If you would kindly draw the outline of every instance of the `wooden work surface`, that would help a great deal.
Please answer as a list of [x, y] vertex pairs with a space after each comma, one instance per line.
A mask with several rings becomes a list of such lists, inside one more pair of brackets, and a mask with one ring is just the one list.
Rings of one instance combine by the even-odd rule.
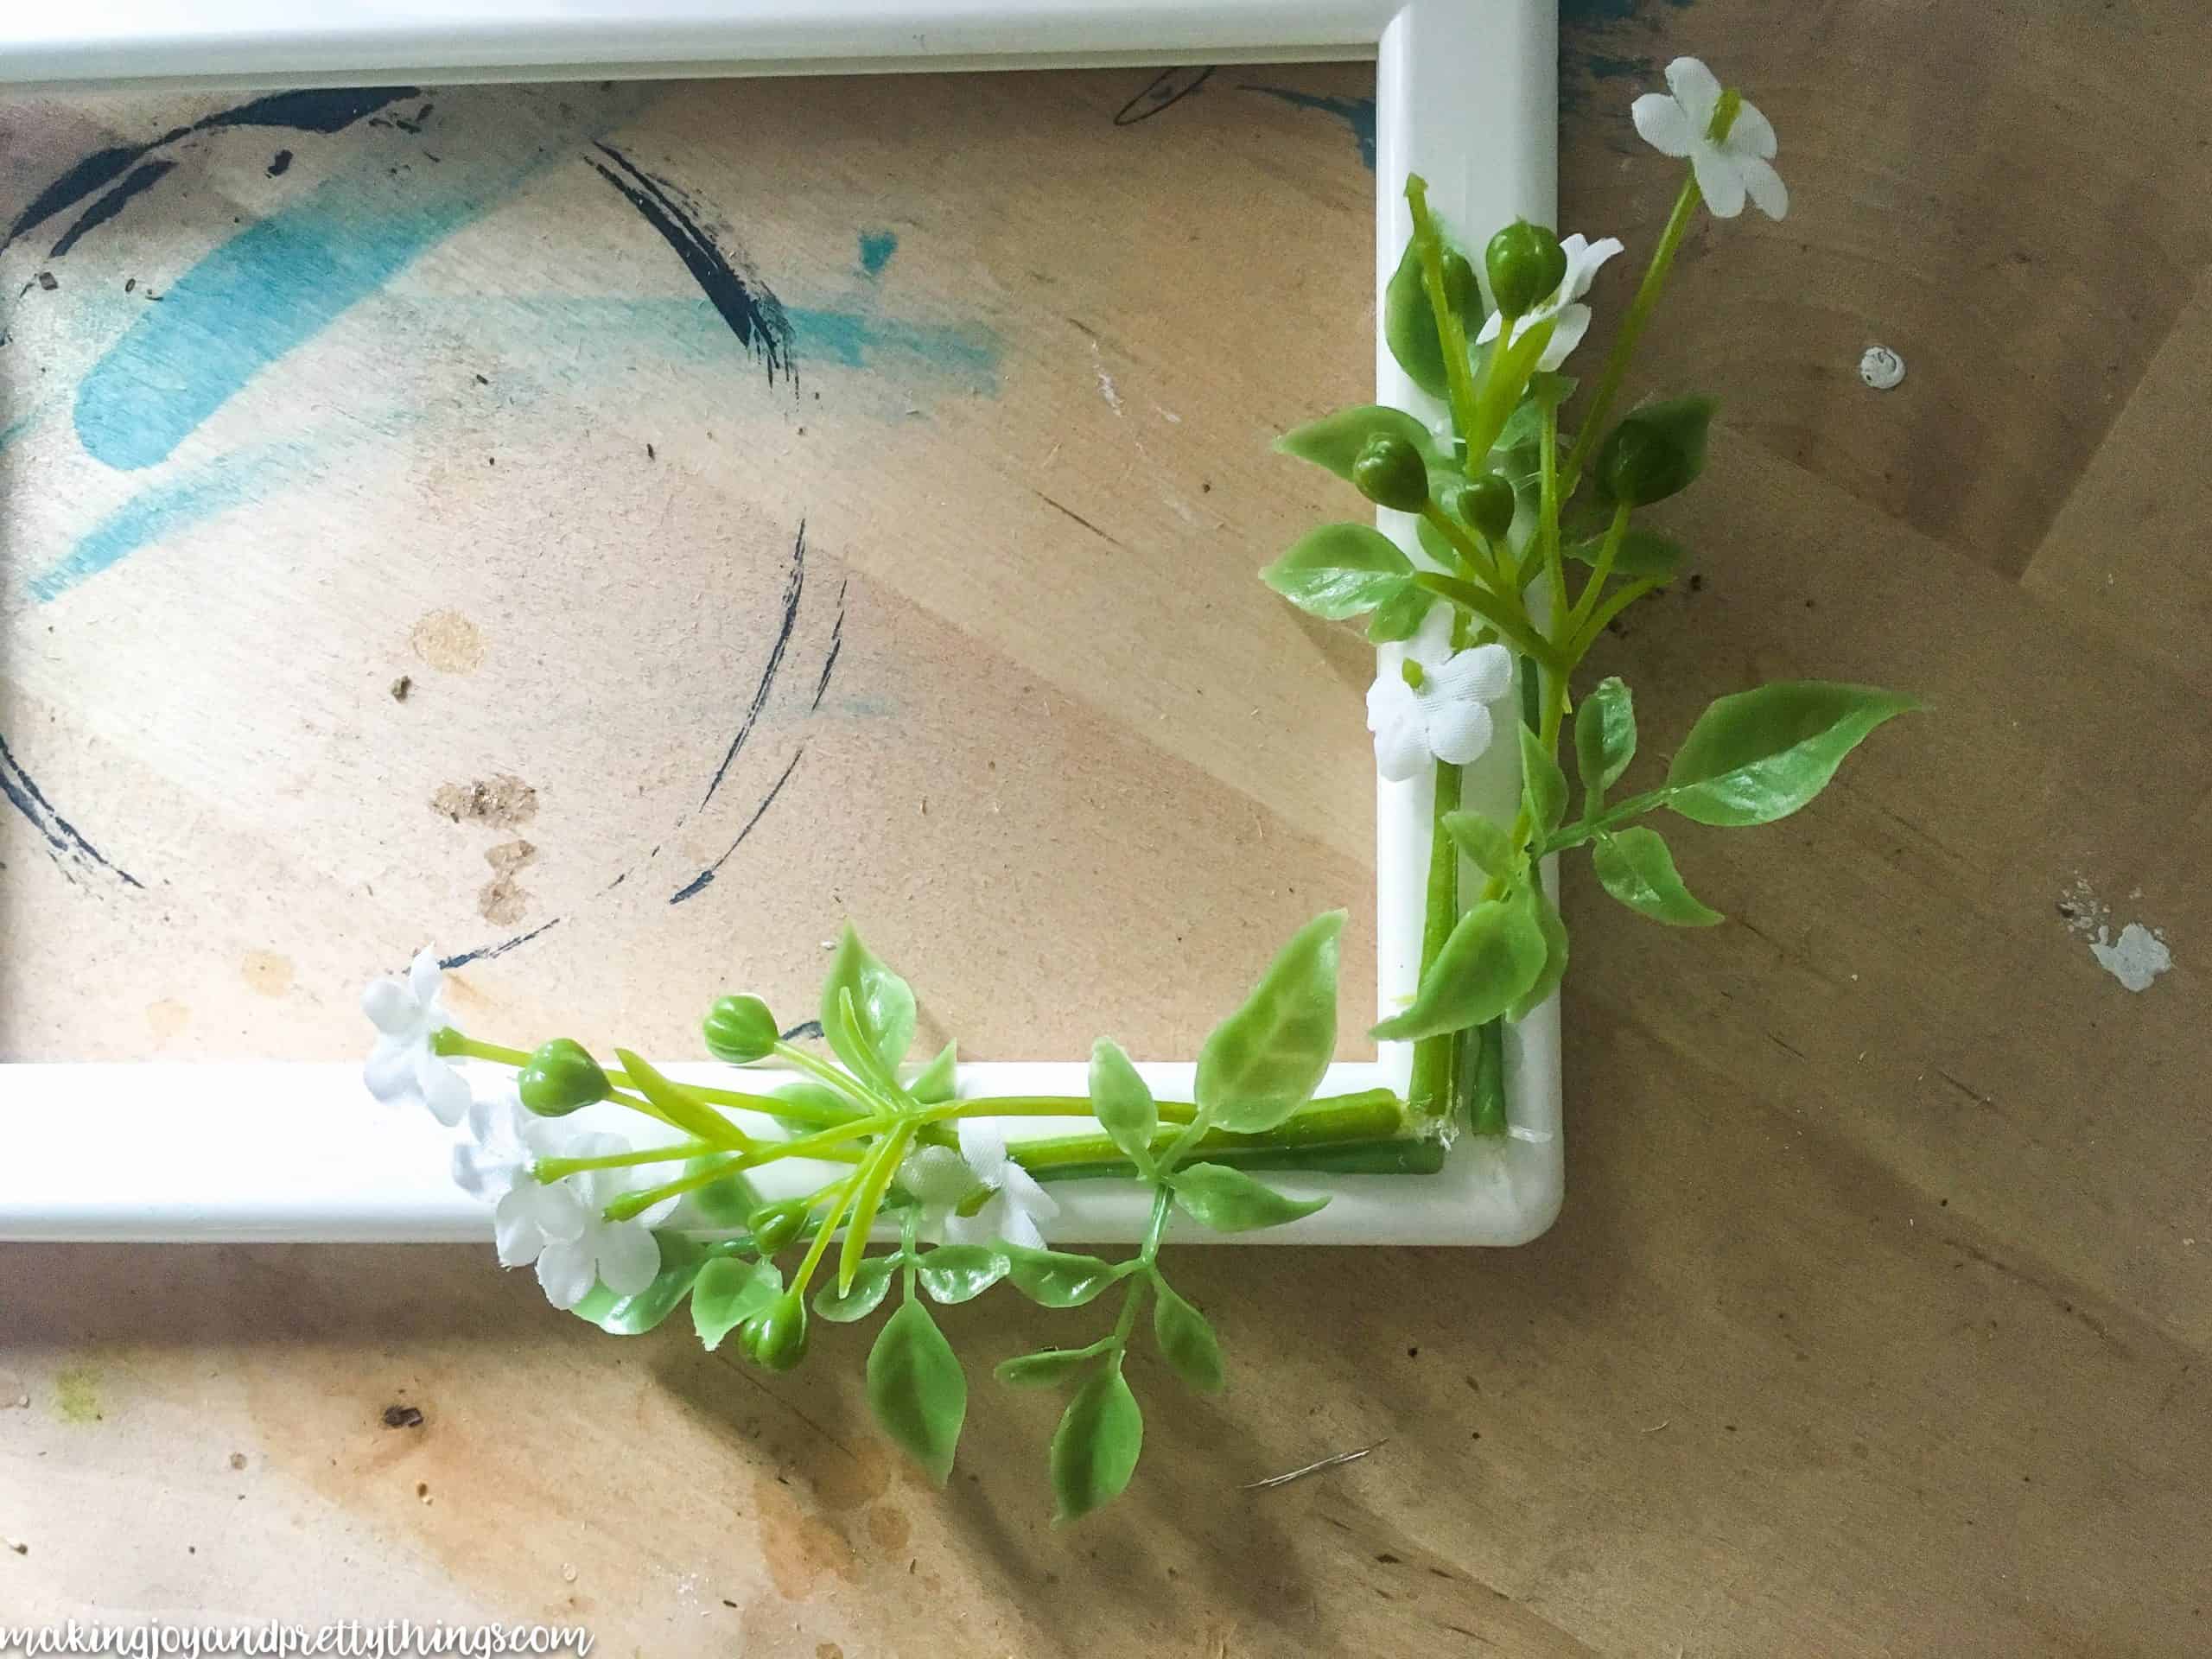
[[[1705, 483], [1669, 515], [1702, 573], [1603, 645], [1662, 755], [1707, 698], [1758, 678], [1812, 674], [1917, 689], [1935, 712], [1883, 732], [1817, 807], [1770, 830], [1675, 837], [1690, 885], [1733, 920], [1687, 937], [1635, 921], [1574, 871], [1566, 1024], [1570, 1195], [1556, 1229], [1520, 1251], [1186, 1251], [1179, 1277], [1224, 1331], [1232, 1390], [1195, 1403], [1145, 1365], [1150, 1446], [1132, 1497], [1074, 1533], [1046, 1527], [1042, 1460], [1055, 1402], [980, 1386], [950, 1491], [934, 1497], [876, 1445], [859, 1397], [860, 1337], [826, 1330], [805, 1372], [766, 1378], [674, 1332], [618, 1342], [556, 1313], [479, 1249], [0, 1249], [0, 1622], [79, 1616], [584, 1621], [608, 1654], [2187, 1656], [2212, 1651], [2212, 1211], [2205, 849], [2212, 823], [2206, 365], [2212, 350], [2212, 15], [2183, 0], [1915, 9], [1580, 0], [1562, 31], [1565, 223], [1648, 251], [1673, 186], [1625, 112], [1675, 51], [1707, 54], [1774, 117], [1796, 211], [1695, 232], [1643, 381], [1721, 393], [1726, 425]], [[358, 983], [432, 933], [450, 951], [542, 935], [462, 972], [471, 1028], [682, 1047], [706, 997], [741, 981], [797, 1006], [843, 914], [921, 983], [928, 1020], [983, 1058], [1072, 1054], [1105, 1029], [1142, 1054], [1184, 1054], [1299, 918], [1349, 905], [1348, 1021], [1371, 1008], [1370, 802], [1359, 646], [1270, 601], [1250, 571], [1338, 497], [1262, 448], [1273, 430], [1363, 393], [1370, 367], [1364, 69], [1221, 70], [1144, 121], [1146, 73], [424, 92], [324, 133], [216, 123], [63, 255], [71, 209], [1, 255], [3, 734], [17, 807], [0, 816], [0, 1047], [10, 1057], [352, 1053]], [[237, 105], [143, 100], [0, 105], [0, 213], [12, 218], [83, 157]], [[744, 259], [791, 330], [740, 340], [633, 197]], [[2088, 947], [2132, 922], [2164, 931], [2172, 970], [2133, 994]], [[1012, 1352], [1043, 1317], [1001, 1295], [950, 1315], [969, 1354]], [[1366, 1461], [1258, 1495], [1237, 1484], [1371, 1443]], [[1910, 367], [1885, 395], [1856, 374], [1877, 340]], [[1600, 283], [1601, 330], [1633, 277]]]

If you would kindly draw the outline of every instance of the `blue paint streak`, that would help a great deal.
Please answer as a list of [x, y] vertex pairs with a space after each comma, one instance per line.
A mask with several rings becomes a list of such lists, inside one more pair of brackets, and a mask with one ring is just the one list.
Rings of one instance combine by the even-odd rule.
[[859, 238], [859, 257], [863, 273], [872, 279], [879, 276], [897, 251], [899, 241], [895, 232], [887, 229], [861, 231]]
[[442, 239], [469, 223], [534, 165], [527, 162], [487, 188], [484, 180], [422, 184], [368, 198], [359, 180], [331, 180], [291, 207], [248, 227], [207, 255], [170, 287], [94, 365], [78, 388], [73, 414], [79, 439], [90, 454], [118, 470], [147, 467], [165, 460], [198, 427], [264, 370], [308, 340]]
[[61, 559], [30, 580], [27, 588], [35, 601], [48, 603], [140, 550], [227, 511], [261, 499], [272, 474], [283, 473], [307, 458], [305, 445], [283, 444], [232, 452], [182, 475], [148, 486], [86, 531]]
[[1357, 144], [1362, 162], [1370, 173], [1376, 170], [1376, 105], [1373, 98], [1353, 98], [1333, 95], [1318, 95], [1289, 89], [1248, 84], [1240, 89], [1274, 97], [1294, 107], [1326, 113], [1345, 123]]
[[880, 366], [885, 359], [904, 359], [919, 363], [982, 394], [997, 392], [1002, 347], [996, 332], [979, 324], [931, 324], [887, 318], [854, 308], [786, 308], [794, 332], [798, 360], [824, 359], [849, 369]]

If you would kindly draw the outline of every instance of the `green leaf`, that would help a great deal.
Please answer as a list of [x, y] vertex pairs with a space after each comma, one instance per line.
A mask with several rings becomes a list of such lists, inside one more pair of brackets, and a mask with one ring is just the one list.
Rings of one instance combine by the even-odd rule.
[[1008, 1245], [1002, 1249], [1008, 1266], [1008, 1276], [1018, 1289], [1040, 1306], [1056, 1308], [1073, 1307], [1090, 1302], [1122, 1275], [1116, 1265], [1093, 1256]]
[[1008, 1358], [995, 1367], [995, 1376], [1002, 1385], [1019, 1389], [1035, 1389], [1057, 1386], [1077, 1374], [1096, 1356], [1093, 1349], [1045, 1350]]
[[1379, 645], [1410, 639], [1417, 631], [1433, 601], [1433, 596], [1408, 578], [1389, 597], [1377, 605], [1370, 618], [1366, 634], [1370, 643]]
[[[1624, 578], [1670, 581], [1687, 560], [1687, 551], [1678, 542], [1644, 530], [1631, 528], [1624, 533], [1611, 567], [1611, 575]], [[1563, 555], [1586, 565], [1596, 566], [1605, 536], [1599, 534], [1563, 546]]]
[[1531, 375], [1521, 401], [1508, 417], [1492, 447], [1494, 450], [1516, 448], [1524, 444], [1540, 442], [1543, 412], [1548, 409], [1557, 407], [1571, 397], [1580, 383], [1573, 378], [1541, 371]]
[[1309, 532], [1260, 575], [1268, 585], [1306, 613], [1335, 621], [1366, 613], [1395, 594], [1413, 569], [1412, 563], [1390, 539], [1370, 525], [1346, 522], [1325, 524]]
[[578, 1316], [614, 1335], [640, 1335], [655, 1328], [669, 1316], [691, 1290], [702, 1268], [709, 1261], [709, 1252], [681, 1233], [672, 1230], [654, 1232], [660, 1251], [661, 1268], [647, 1288], [632, 1296], [621, 1297], [598, 1283], [572, 1311]]
[[1534, 828], [1532, 843], [1540, 845], [1561, 823], [1567, 802], [1568, 786], [1562, 769], [1535, 732], [1524, 723], [1518, 726], [1523, 777], [1523, 791]]
[[1783, 682], [1718, 699], [1699, 717], [1668, 772], [1669, 804], [1675, 811], [1701, 823], [1727, 827], [1766, 823], [1787, 816], [1805, 805], [1827, 784], [1845, 757], [1880, 723], [1920, 706], [1916, 699], [1876, 688], [1822, 682]]
[[932, 1300], [944, 1305], [963, 1303], [976, 1298], [1007, 1274], [1010, 1264], [1000, 1250], [983, 1245], [942, 1245], [919, 1255], [918, 1275], [921, 1287]]
[[897, 1253], [867, 1257], [856, 1269], [849, 1288], [841, 1295], [833, 1279], [824, 1282], [811, 1301], [814, 1313], [823, 1319], [836, 1323], [852, 1323], [867, 1318], [883, 1302], [901, 1259]]
[[1518, 865], [1507, 830], [1485, 815], [1470, 810], [1446, 813], [1443, 825], [1453, 843], [1484, 876], [1495, 878], [1505, 875]]
[[957, 1082], [957, 1044], [949, 1042], [908, 1086], [908, 1092], [918, 1103], [927, 1105], [944, 1103], [956, 1098]]
[[1541, 931], [1518, 892], [1501, 899], [1478, 903], [1463, 915], [1425, 976], [1412, 1003], [1404, 1011], [1375, 1026], [1372, 1034], [1377, 1040], [1416, 1040], [1479, 1025], [1506, 1013], [1535, 983], [1548, 955]]
[[[832, 1121], [854, 1118], [861, 1115], [849, 1100], [821, 1084], [810, 1081], [796, 1081], [773, 1089], [772, 1098], [805, 1104], [836, 1115]], [[823, 1126], [811, 1117], [777, 1115], [776, 1121], [793, 1135], [810, 1133]]]
[[1365, 444], [1376, 436], [1395, 436], [1414, 445], [1426, 459], [1436, 455], [1436, 442], [1427, 426], [1410, 414], [1393, 408], [1372, 404], [1348, 408], [1278, 437], [1274, 447], [1280, 452], [1319, 465], [1350, 483], [1354, 461]]
[[[688, 1212], [702, 1226], [738, 1230], [744, 1229], [763, 1200], [741, 1171], [734, 1170], [685, 1196]], [[683, 1173], [687, 1177], [698, 1175], [723, 1160], [714, 1157], [700, 1157], [686, 1161]]]
[[1442, 571], [1456, 574], [1464, 569], [1464, 562], [1459, 550], [1444, 534], [1427, 517], [1416, 520], [1415, 530], [1418, 544], [1431, 561]]
[[1056, 1501], [1056, 1523], [1076, 1520], [1111, 1501], [1126, 1489], [1141, 1452], [1143, 1425], [1141, 1410], [1122, 1376], [1118, 1357], [1095, 1372], [1071, 1401], [1053, 1436], [1050, 1455], [1051, 1478]]
[[1214, 1332], [1202, 1313], [1157, 1277], [1153, 1333], [1166, 1362], [1186, 1385], [1201, 1393], [1217, 1393], [1224, 1382], [1223, 1355]]
[[964, 1418], [968, 1394], [964, 1374], [950, 1346], [920, 1302], [907, 1301], [887, 1321], [871, 1350], [866, 1366], [866, 1395], [877, 1420], [889, 1438], [924, 1468], [940, 1488], [949, 1476]]
[[1618, 780], [1636, 753], [1637, 731], [1630, 690], [1618, 677], [1607, 677], [1586, 697], [1577, 713], [1573, 734], [1579, 774], [1585, 791], [1584, 817], [1593, 817], [1602, 805], [1605, 792]]
[[1442, 398], [1447, 395], [1449, 378], [1441, 340], [1423, 283], [1422, 266], [1414, 240], [1409, 239], [1385, 291], [1383, 305], [1383, 339], [1396, 361], [1417, 386], [1433, 397]]
[[1517, 1023], [1558, 989], [1568, 964], [1568, 936], [1560, 912], [1544, 889], [1539, 871], [1533, 870], [1520, 893], [1543, 942], [1546, 957], [1535, 979], [1507, 1011], [1506, 1019]]
[[[910, 986], [868, 950], [850, 925], [847, 924], [823, 987], [819, 1017], [830, 1047], [854, 1073], [879, 1084], [904, 1061], [914, 1034], [917, 1006]], [[842, 999], [849, 996], [851, 1014], [846, 1014]]]
[[1594, 869], [1605, 890], [1621, 903], [1651, 918], [1675, 925], [1701, 926], [1715, 925], [1725, 918], [1691, 895], [1680, 877], [1664, 839], [1655, 830], [1640, 826], [1599, 836], [1592, 850]]
[[613, 1052], [638, 1091], [671, 1122], [696, 1138], [717, 1145], [743, 1144], [743, 1134], [726, 1116], [672, 1083], [635, 1053], [618, 1047]]
[[1286, 1224], [1316, 1212], [1328, 1203], [1327, 1197], [1309, 1200], [1294, 1200], [1239, 1170], [1213, 1163], [1192, 1163], [1170, 1175], [1166, 1181], [1180, 1207], [1203, 1224], [1217, 1232], [1239, 1232]]
[[1259, 1132], [1272, 1128], [1311, 1100], [1333, 1057], [1336, 1043], [1338, 940], [1346, 912], [1327, 912], [1303, 927], [1274, 960], [1243, 1006], [1210, 1033], [1197, 1062], [1194, 1095], [1217, 1127], [1234, 1132]]
[[1089, 1091], [1095, 1116], [1116, 1146], [1144, 1172], [1151, 1167], [1151, 1144], [1160, 1122], [1153, 1096], [1124, 1052], [1109, 1039], [1101, 1039], [1096, 1043], [1090, 1066]]
[[699, 1271], [693, 1292], [694, 1325], [705, 1349], [715, 1350], [729, 1331], [772, 1303], [783, 1290], [781, 1274], [772, 1264], [731, 1255], [711, 1260]]

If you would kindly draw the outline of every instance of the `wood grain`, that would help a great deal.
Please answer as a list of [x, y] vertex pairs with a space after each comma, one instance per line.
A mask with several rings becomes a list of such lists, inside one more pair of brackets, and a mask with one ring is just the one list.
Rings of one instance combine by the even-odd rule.
[[[1624, 109], [1676, 50], [1711, 56], [1776, 119], [1794, 213], [1699, 229], [1645, 378], [1725, 397], [1713, 470], [1669, 515], [1701, 578], [1631, 615], [1592, 666], [1631, 680], [1653, 766], [1709, 696], [1763, 677], [1809, 674], [1910, 686], [1932, 712], [1885, 732], [1818, 807], [1766, 830], [1675, 836], [1686, 877], [1732, 924], [1699, 937], [1651, 930], [1570, 880], [1569, 1202], [1552, 1234], [1520, 1251], [1182, 1252], [1177, 1281], [1220, 1323], [1232, 1390], [1192, 1402], [1143, 1363], [1150, 1455], [1128, 1500], [1074, 1533], [1046, 1527], [1040, 1474], [1053, 1402], [979, 1387], [950, 1491], [931, 1494], [869, 1437], [850, 1331], [798, 1377], [754, 1374], [673, 1332], [617, 1343], [565, 1320], [475, 1250], [10, 1249], [0, 1434], [7, 1615], [581, 1618], [607, 1651], [811, 1656], [977, 1653], [2190, 1656], [2207, 1650], [2212, 1242], [2202, 850], [2212, 830], [2202, 495], [2206, 20], [2176, 0], [1935, 10], [1623, 3], [1570, 8], [1562, 39], [1567, 225], [1649, 246], [1669, 188]], [[0, 734], [50, 797], [141, 888], [0, 825], [0, 1049], [15, 1055], [350, 1052], [353, 986], [435, 931], [459, 948], [505, 937], [478, 912], [502, 846], [538, 940], [463, 971], [473, 1023], [676, 1047], [704, 997], [741, 979], [796, 1004], [842, 913], [921, 979], [928, 1023], [995, 1057], [1073, 1052], [1103, 1028], [1145, 1052], [1183, 1052], [1296, 918], [1343, 901], [1369, 937], [1362, 652], [1267, 602], [1249, 574], [1288, 533], [1344, 504], [1262, 451], [1268, 433], [1363, 386], [1369, 185], [1353, 132], [1364, 71], [1225, 69], [1148, 121], [1113, 124], [1145, 77], [1099, 75], [666, 87], [618, 108], [573, 93], [438, 92], [444, 149], [500, 127], [568, 146], [195, 432], [180, 460], [335, 426], [343, 454], [39, 605], [24, 587], [130, 486], [76, 451], [66, 395], [126, 323], [65, 301], [192, 264], [244, 217], [438, 130], [301, 139], [284, 187], [261, 135], [221, 134], [8, 313], [8, 413], [59, 404], [0, 450], [7, 629]], [[606, 137], [707, 200], [817, 343], [792, 388], [696, 321], [684, 270], [575, 153]], [[156, 128], [168, 105], [5, 108], [2, 212], [86, 150]], [[2098, 964], [2082, 926], [2164, 928], [2173, 969], [2133, 995]], [[780, 628], [800, 521], [808, 549], [785, 662], [715, 798], [699, 804]], [[948, 1317], [965, 1352], [1013, 1352], [1039, 1316], [990, 1296]], [[442, 815], [432, 798], [511, 776], [535, 792], [526, 822]], [[1376, 1441], [1365, 1460], [1270, 1493], [1238, 1484]], [[1908, 361], [1902, 387], [1868, 391], [1855, 363], [1878, 340]], [[694, 898], [668, 899], [727, 849], [781, 777], [772, 807]], [[870, 277], [855, 237], [881, 228], [897, 252]], [[1634, 278], [1612, 270], [1598, 292], [1601, 331]], [[11, 296], [45, 249], [0, 257]]]

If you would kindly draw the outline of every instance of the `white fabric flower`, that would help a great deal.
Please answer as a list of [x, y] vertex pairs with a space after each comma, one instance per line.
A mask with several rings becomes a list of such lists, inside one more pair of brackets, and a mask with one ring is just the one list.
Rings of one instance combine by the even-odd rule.
[[441, 1123], [449, 1128], [458, 1124], [471, 1104], [472, 1092], [465, 1077], [431, 1046], [435, 1032], [453, 1023], [438, 999], [442, 976], [435, 949], [427, 946], [416, 958], [404, 979], [391, 976], [372, 981], [363, 994], [362, 1008], [379, 1033], [363, 1071], [366, 1088], [380, 1102], [423, 1104]]
[[572, 1310], [601, 1282], [617, 1295], [635, 1295], [650, 1285], [660, 1269], [659, 1248], [650, 1229], [676, 1206], [671, 1198], [627, 1221], [609, 1221], [603, 1213], [606, 1205], [630, 1189], [640, 1172], [620, 1167], [582, 1172], [545, 1184], [529, 1173], [533, 1160], [549, 1155], [594, 1158], [630, 1149], [620, 1136], [594, 1133], [563, 1141], [556, 1125], [529, 1113], [513, 1096], [472, 1107], [469, 1116], [474, 1143], [455, 1147], [454, 1178], [464, 1190], [493, 1202], [495, 1236], [500, 1263], [510, 1268], [535, 1263], [539, 1282], [552, 1306]]
[[[1002, 1130], [993, 1120], [964, 1117], [955, 1120], [960, 1150], [937, 1145], [917, 1149], [901, 1163], [898, 1180], [923, 1206], [929, 1228], [946, 1243], [982, 1244], [999, 1242], [1034, 1249], [1045, 1247], [1039, 1223], [1056, 1217], [1059, 1206], [1031, 1174], [1009, 1155]], [[990, 1194], [973, 1216], [962, 1216], [957, 1209], [980, 1185]]]
[[1707, 67], [1696, 58], [1681, 57], [1670, 63], [1665, 73], [1672, 95], [1648, 93], [1634, 100], [1631, 117], [1640, 135], [1664, 155], [1691, 159], [1696, 181], [1713, 214], [1732, 219], [1741, 213], [1747, 195], [1770, 219], [1783, 219], [1789, 207], [1788, 190], [1771, 163], [1777, 152], [1777, 139], [1770, 122], [1749, 101], [1740, 102], [1726, 138], [1716, 143], [1710, 137], [1711, 123], [1724, 90]]
[[1452, 607], [1434, 605], [1406, 648], [1405, 659], [1417, 665], [1421, 683], [1413, 686], [1398, 664], [1380, 670], [1368, 696], [1368, 726], [1374, 734], [1378, 772], [1389, 782], [1408, 782], [1433, 760], [1464, 766], [1480, 757], [1491, 742], [1495, 725], [1487, 704], [1505, 696], [1513, 687], [1513, 656], [1503, 645], [1491, 643], [1458, 652], [1452, 650]]
[[[1550, 296], [1515, 321], [1511, 339], [1516, 343], [1532, 327], [1547, 321], [1554, 321], [1554, 330], [1537, 365], [1545, 372], [1557, 370], [1586, 334], [1592, 318], [1591, 308], [1580, 302], [1587, 293], [1597, 272], [1608, 260], [1624, 251], [1619, 239], [1609, 237], [1592, 245], [1580, 232], [1566, 237], [1560, 245], [1567, 262], [1560, 284]], [[1477, 336], [1478, 344], [1486, 344], [1497, 338], [1502, 318], [1493, 311]]]

